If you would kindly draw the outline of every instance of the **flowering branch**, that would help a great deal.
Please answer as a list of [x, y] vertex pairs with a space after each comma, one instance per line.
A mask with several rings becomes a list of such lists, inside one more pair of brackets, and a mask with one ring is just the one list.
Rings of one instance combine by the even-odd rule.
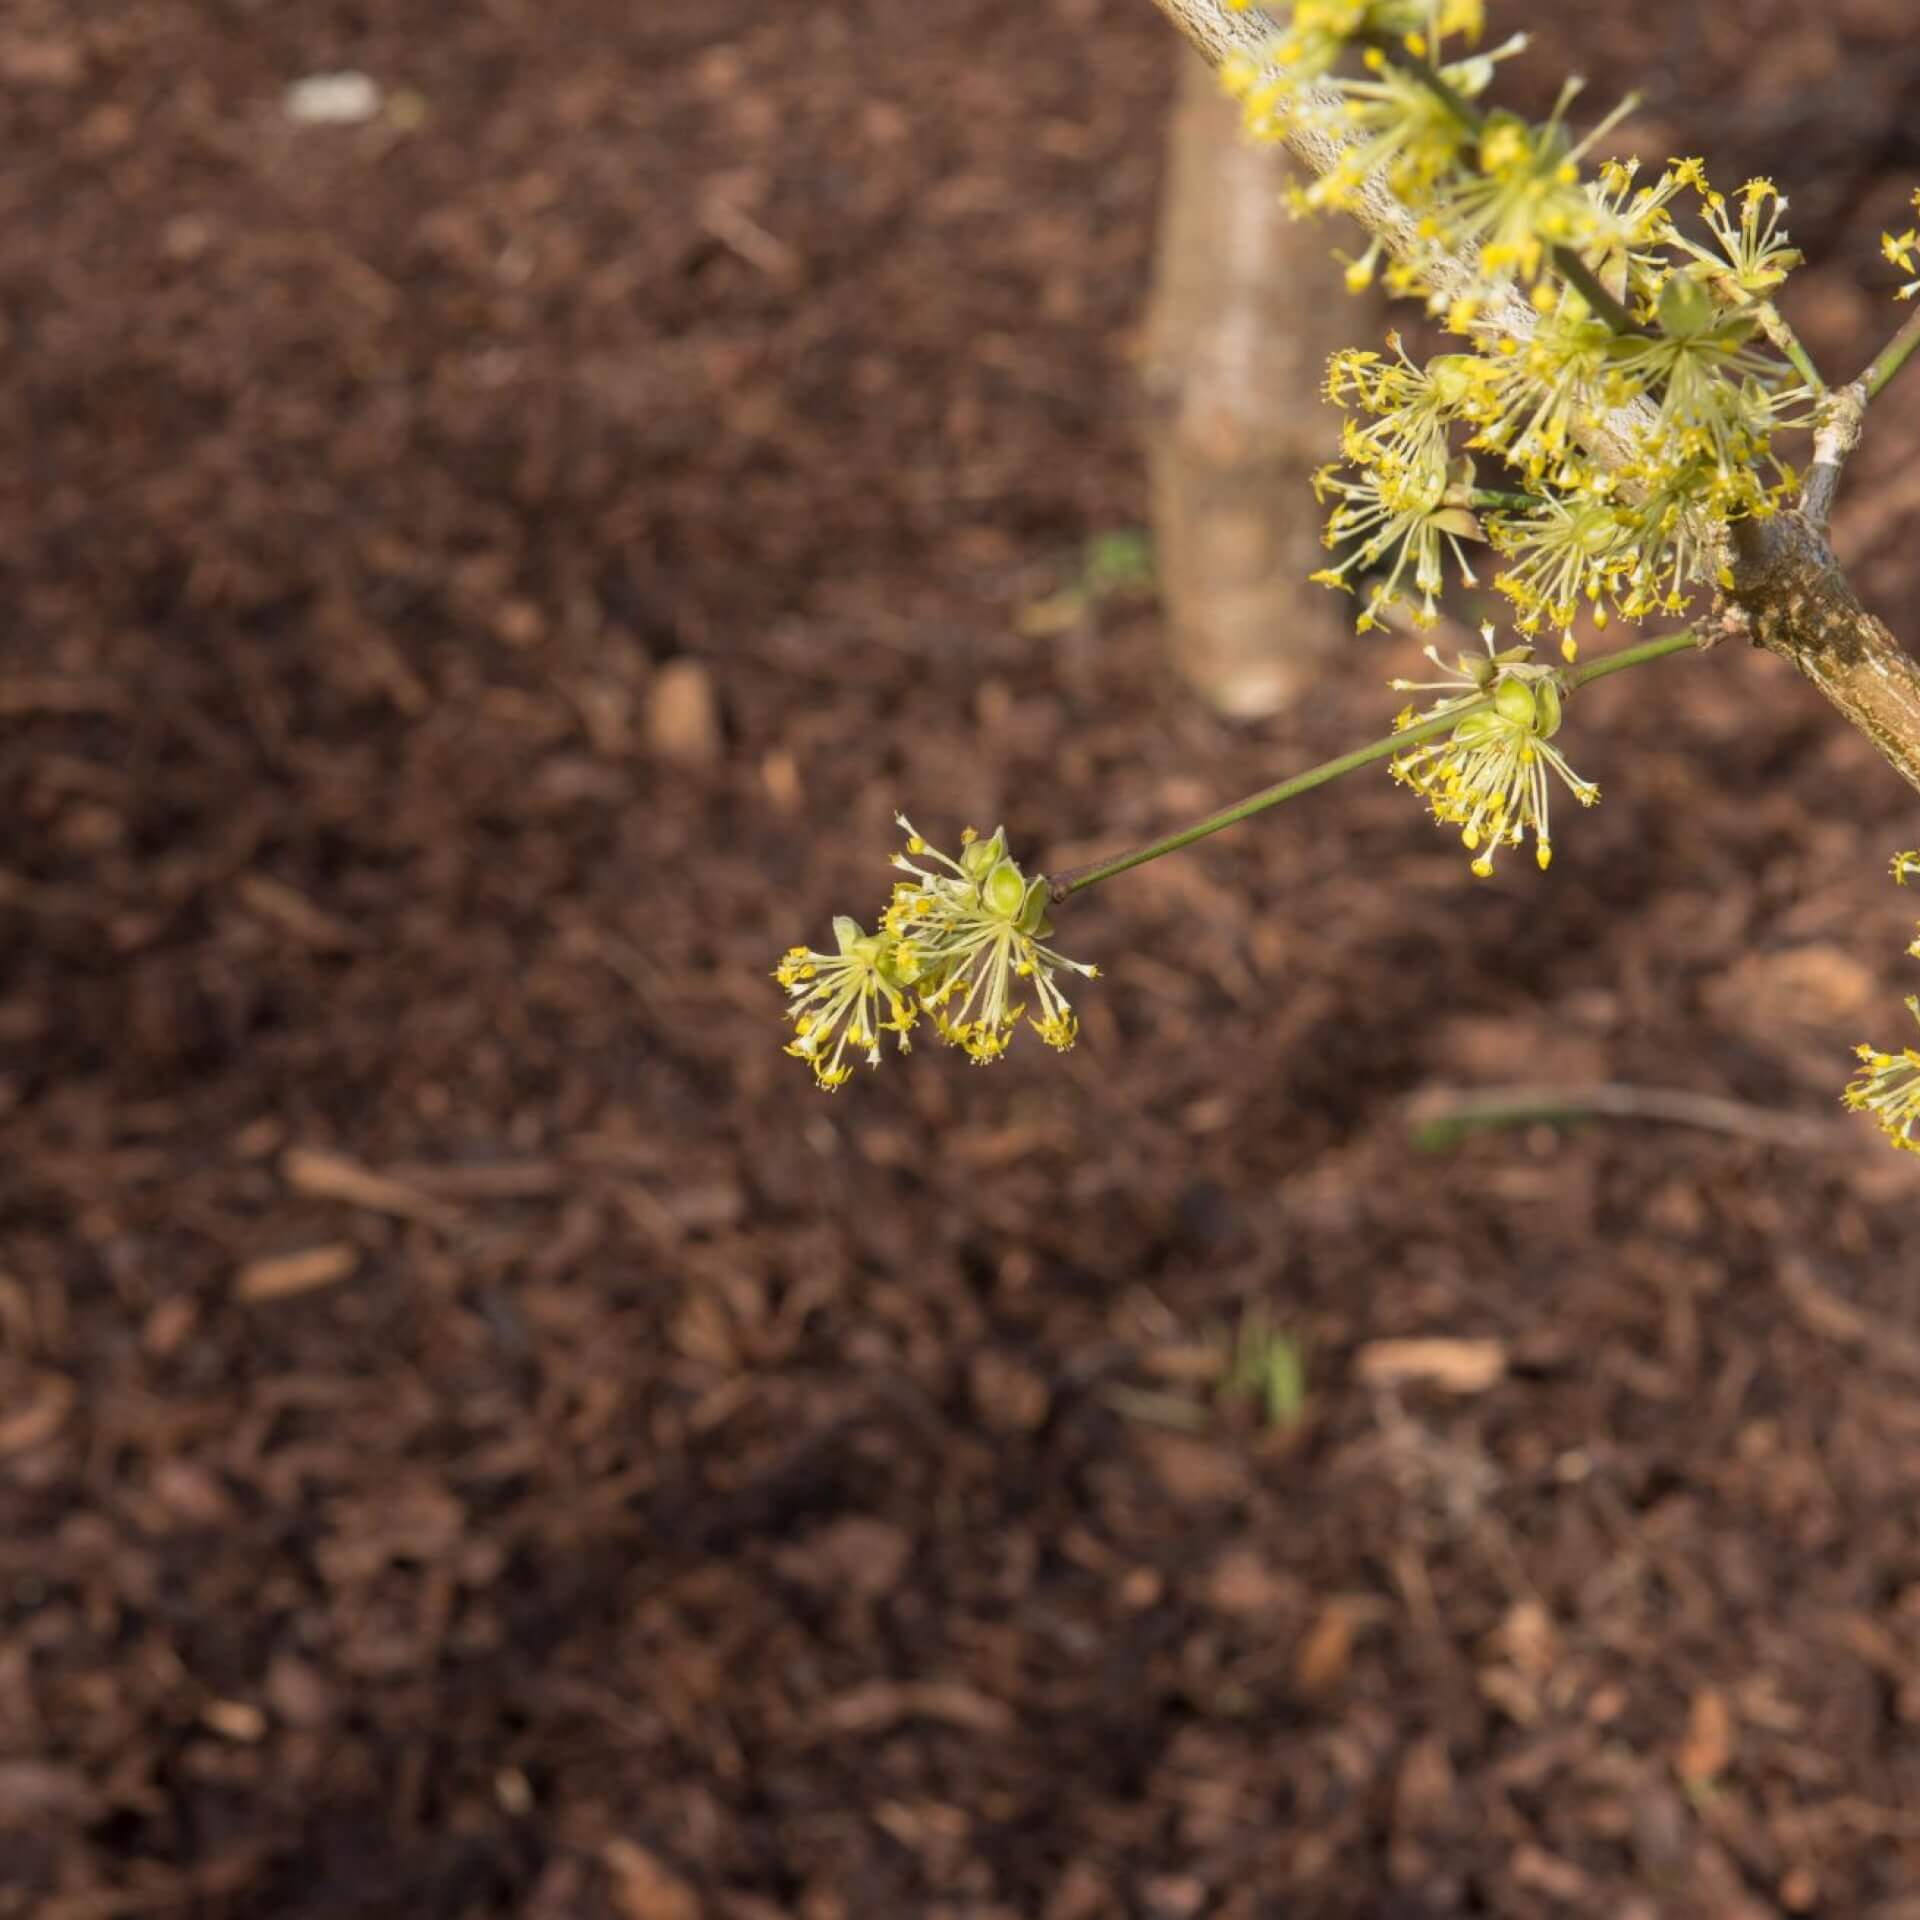
[[[1824, 516], [1839, 462], [1807, 501], [1732, 523], [1723, 589], [1758, 643], [1792, 662], [1914, 788], [1920, 789], [1920, 666], [1855, 595], [1825, 540]], [[1418, 279], [1437, 311], [1458, 310], [1464, 300], [1485, 329], [1507, 336], [1520, 351], [1539, 329], [1540, 317], [1511, 285], [1491, 289], [1474, 250], [1455, 235], [1440, 243], [1422, 229], [1382, 163], [1345, 185], [1336, 203], [1359, 218], [1388, 256], [1418, 264]], [[1268, 76], [1283, 32], [1270, 15], [1223, 0], [1153, 0], [1204, 58]], [[1352, 172], [1356, 141], [1342, 130], [1341, 97], [1322, 83], [1286, 88], [1282, 75], [1270, 83], [1288, 99], [1271, 129], [1323, 180]], [[1579, 431], [1587, 455], [1601, 468], [1621, 473], [1633, 467], [1636, 418], [1644, 426], [1646, 402], [1636, 399], [1621, 407], [1594, 406]], [[1920, 313], [1889, 344], [1861, 379], [1868, 401], [1877, 396], [1920, 346]], [[1414, 75], [1433, 64], [1426, 50], [1391, 46], [1391, 64]], [[1888, 258], [1910, 267], [1920, 243], [1912, 234], [1888, 237]], [[1595, 313], [1610, 320], [1577, 271], [1564, 274]], [[1782, 347], [1803, 380], [1813, 370], [1802, 352]], [[1370, 35], [1372, 55], [1385, 60], [1382, 36]], [[1819, 394], [1816, 374], [1806, 389]]]
[[[1792, 662], [1920, 789], [1920, 666], [1860, 603], [1827, 541], [1831, 505], [1871, 403], [1920, 348], [1920, 315], [1901, 329], [1857, 382], [1830, 391], [1772, 297], [1798, 263], [1773, 181], [1749, 180], [1730, 204], [1697, 159], [1677, 159], [1648, 184], [1632, 162], [1604, 161], [1585, 179], [1582, 159], [1627, 109], [1575, 139], [1564, 124], [1579, 83], [1570, 81], [1544, 124], [1478, 102], [1519, 40], [1479, 53], [1485, 0], [1283, 0], [1285, 27], [1239, 0], [1155, 0], [1218, 66], [1254, 137], [1285, 141], [1311, 172], [1297, 202], [1356, 214], [1373, 238], [1345, 278], [1417, 297], [1464, 345], [1417, 362], [1394, 335], [1386, 353], [1347, 348], [1331, 356], [1324, 393], [1343, 413], [1339, 458], [1314, 477], [1336, 561], [1312, 578], [1363, 598], [1357, 626], [1436, 624], [1449, 570], [1476, 586], [1474, 550], [1492, 549], [1493, 585], [1511, 601], [1518, 642], [1447, 660], [1425, 649], [1439, 678], [1392, 685], [1434, 699], [1402, 708], [1391, 733], [1129, 852], [1049, 879], [1016, 863], [1003, 834], [964, 833], [957, 859], [934, 851], [903, 817], [902, 879], [872, 925], [836, 918], [833, 951], [792, 947], [777, 967], [797, 1054], [829, 1091], [880, 1058], [885, 1033], [905, 1052], [920, 1022], [981, 1065], [1001, 1058], [1024, 1023], [1061, 1050], [1077, 1037], [1065, 986], [1096, 971], [1051, 946], [1050, 906], [1380, 761], [1464, 842], [1476, 875], [1531, 837], [1537, 867], [1552, 863], [1549, 807], [1556, 785], [1584, 808], [1600, 798], [1556, 744], [1569, 696], [1596, 679], [1741, 633]], [[1900, 1145], [1920, 1153], [1920, 1050], [1864, 1050], [1846, 1098]], [[1685, 628], [1576, 667], [1575, 624], [1678, 617], [1704, 593], [1714, 604]], [[1804, 479], [1774, 449], [1779, 433], [1812, 431], [1813, 461]], [[1920, 228], [1882, 237], [1889, 262], [1920, 270]], [[1543, 628], [1558, 631], [1565, 666], [1530, 657]], [[1916, 852], [1895, 861], [1896, 879], [1920, 876]]]
[[[1057, 904], [1096, 884], [1170, 854], [1363, 767], [1458, 731], [1462, 721], [1495, 708], [1495, 696], [1488, 694], [1448, 704], [1433, 715], [1404, 726], [1384, 738], [1306, 770], [1216, 812], [1194, 824], [1121, 855], [1050, 878], [1050, 897]], [[1557, 672], [1554, 677], [1570, 691], [1617, 672], [1700, 647], [1700, 636], [1691, 629], [1628, 647], [1579, 666]]]

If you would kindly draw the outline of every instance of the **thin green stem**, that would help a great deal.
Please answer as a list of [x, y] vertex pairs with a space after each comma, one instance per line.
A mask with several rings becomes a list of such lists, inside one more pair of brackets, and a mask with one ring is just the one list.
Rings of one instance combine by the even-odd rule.
[[1807, 350], [1792, 327], [1771, 301], [1762, 301], [1757, 309], [1760, 326], [1770, 340], [1789, 361], [1815, 395], [1824, 395], [1827, 390], [1825, 383]]
[[[1182, 849], [1282, 803], [1413, 746], [1451, 732], [1468, 715], [1491, 707], [1491, 698], [1482, 697], [1453, 707], [1293, 776], [1222, 809], [1189, 826], [1123, 854], [1050, 878], [1049, 894], [1056, 904], [1094, 885]], [[1698, 639], [1691, 630], [1627, 647], [1564, 673], [1570, 690], [1613, 673], [1695, 647]]]
[[1051, 879], [1049, 892], [1056, 903], [1104, 880], [1184, 848], [1281, 803], [1409, 747], [1450, 732], [1467, 714], [1489, 708], [1491, 699], [1482, 698], [1406, 728], [1302, 772], [1231, 805], [1190, 826], [1121, 855]]
[[1920, 303], [1915, 310], [1861, 376], [1868, 402], [1872, 401], [1895, 377], [1920, 347]]
[[1681, 652], [1699, 648], [1699, 635], [1692, 628], [1620, 649], [1569, 670], [1567, 676], [1569, 688], [1577, 689], [1615, 673]]
[[1631, 313], [1599, 280], [1597, 276], [1574, 249], [1557, 244], [1552, 250], [1552, 257], [1563, 278], [1580, 293], [1593, 313], [1607, 324], [1614, 333], [1625, 336], [1645, 337], [1644, 330], [1637, 325]]
[[1524, 512], [1533, 510], [1546, 504], [1544, 497], [1526, 492], [1479, 488], [1472, 488], [1457, 496], [1449, 495], [1449, 505], [1455, 500], [1473, 510], [1500, 512]]

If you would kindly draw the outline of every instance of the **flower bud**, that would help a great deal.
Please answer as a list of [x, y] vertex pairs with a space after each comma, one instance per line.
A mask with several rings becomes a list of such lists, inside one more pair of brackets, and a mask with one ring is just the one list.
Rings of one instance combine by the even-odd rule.
[[1501, 717], [1512, 725], [1532, 731], [1538, 727], [1539, 714], [1534, 692], [1525, 681], [1509, 676], [1501, 679], [1494, 691], [1495, 709]]
[[1547, 679], [1540, 682], [1534, 690], [1538, 714], [1536, 725], [1541, 738], [1550, 739], [1557, 733], [1562, 722], [1563, 707], [1559, 687], [1553, 679]]
[[1441, 406], [1449, 410], [1457, 409], [1472, 395], [1482, 363], [1477, 356], [1469, 354], [1447, 354], [1434, 357], [1426, 365], [1434, 396]]
[[1584, 510], [1576, 516], [1573, 527], [1573, 539], [1580, 551], [1590, 557], [1604, 553], [1619, 537], [1619, 524], [1611, 508], [1597, 507]]
[[1026, 904], [1027, 884], [1018, 867], [1004, 858], [995, 865], [985, 880], [982, 898], [989, 911], [1010, 921], [1015, 920], [1021, 915]]
[[1004, 830], [997, 828], [992, 836], [984, 840], [976, 838], [965, 843], [961, 855], [961, 864], [968, 876], [977, 882], [983, 880], [1005, 853]]
[[1526, 122], [1517, 115], [1506, 111], [1497, 111], [1488, 116], [1481, 136], [1479, 156], [1482, 173], [1498, 175], [1522, 168], [1531, 162], [1533, 156]]
[[1660, 294], [1658, 305], [1658, 320], [1662, 332], [1671, 338], [1692, 335], [1705, 327], [1714, 316], [1715, 306], [1711, 295], [1702, 285], [1684, 274], [1676, 273], [1667, 281]]

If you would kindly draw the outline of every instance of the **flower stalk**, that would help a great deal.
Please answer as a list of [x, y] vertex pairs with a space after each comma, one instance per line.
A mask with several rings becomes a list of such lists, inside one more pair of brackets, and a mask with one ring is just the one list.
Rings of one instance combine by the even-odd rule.
[[[1057, 904], [1100, 883], [1182, 849], [1364, 767], [1449, 735], [1470, 715], [1493, 710], [1495, 700], [1490, 694], [1458, 703], [1359, 748], [1296, 774], [1185, 827], [1123, 854], [1052, 877], [1049, 896]], [[1569, 693], [1615, 673], [1700, 647], [1700, 635], [1690, 629], [1639, 643], [1558, 673]]]
[[1878, 396], [1901, 371], [1920, 347], [1920, 308], [1916, 308], [1860, 377], [1869, 402]]

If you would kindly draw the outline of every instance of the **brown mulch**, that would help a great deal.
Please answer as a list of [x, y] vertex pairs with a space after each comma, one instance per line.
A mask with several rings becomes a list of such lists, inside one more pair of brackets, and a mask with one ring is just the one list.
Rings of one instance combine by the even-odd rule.
[[[1900, 1033], [1912, 918], [1884, 863], [1919, 838], [1910, 796], [1775, 663], [1721, 651], [1584, 695], [1568, 739], [1608, 800], [1564, 829], [1550, 880], [1514, 868], [1484, 887], [1385, 778], [1348, 784], [1076, 903], [1061, 940], [1102, 964], [1079, 1050], [975, 1072], [926, 1049], [826, 1101], [779, 1051], [772, 957], [883, 893], [896, 804], [938, 838], [998, 820], [1049, 863], [1120, 845], [1377, 731], [1405, 649], [1370, 642], [1308, 708], [1256, 729], [1219, 724], [1177, 693], [1150, 600], [1119, 597], [1023, 638], [1021, 612], [1080, 581], [1088, 543], [1142, 521], [1130, 382], [1172, 52], [1147, 0], [302, 6], [10, 0], [0, 35], [0, 1533], [0, 1917], [524, 1915], [533, 1920], [993, 1919], [1920, 1914], [1920, 1174], [1837, 1112], [1852, 1042]], [[1642, 141], [1779, 177], [1814, 261], [1794, 309], [1818, 355], [1850, 372], [1893, 321], [1874, 241], [1920, 175], [1920, 57], [1896, 0], [1648, 5], [1576, 20], [1518, 76], [1537, 100], [1569, 56], [1612, 85], [1650, 73]], [[1721, 1095], [1761, 1119], [1731, 1134], [1626, 1121], [1416, 1136], [1406, 1101], [1523, 1078]], [[1894, 390], [1839, 529], [1885, 614], [1920, 633], [1915, 396]], [[1224, 1389], [1232, 1333], [1263, 1314], [1305, 1352], [1305, 1406], [1289, 1425]], [[375, 75], [387, 104], [364, 126], [296, 126], [281, 108], [290, 81], [343, 67]]]

